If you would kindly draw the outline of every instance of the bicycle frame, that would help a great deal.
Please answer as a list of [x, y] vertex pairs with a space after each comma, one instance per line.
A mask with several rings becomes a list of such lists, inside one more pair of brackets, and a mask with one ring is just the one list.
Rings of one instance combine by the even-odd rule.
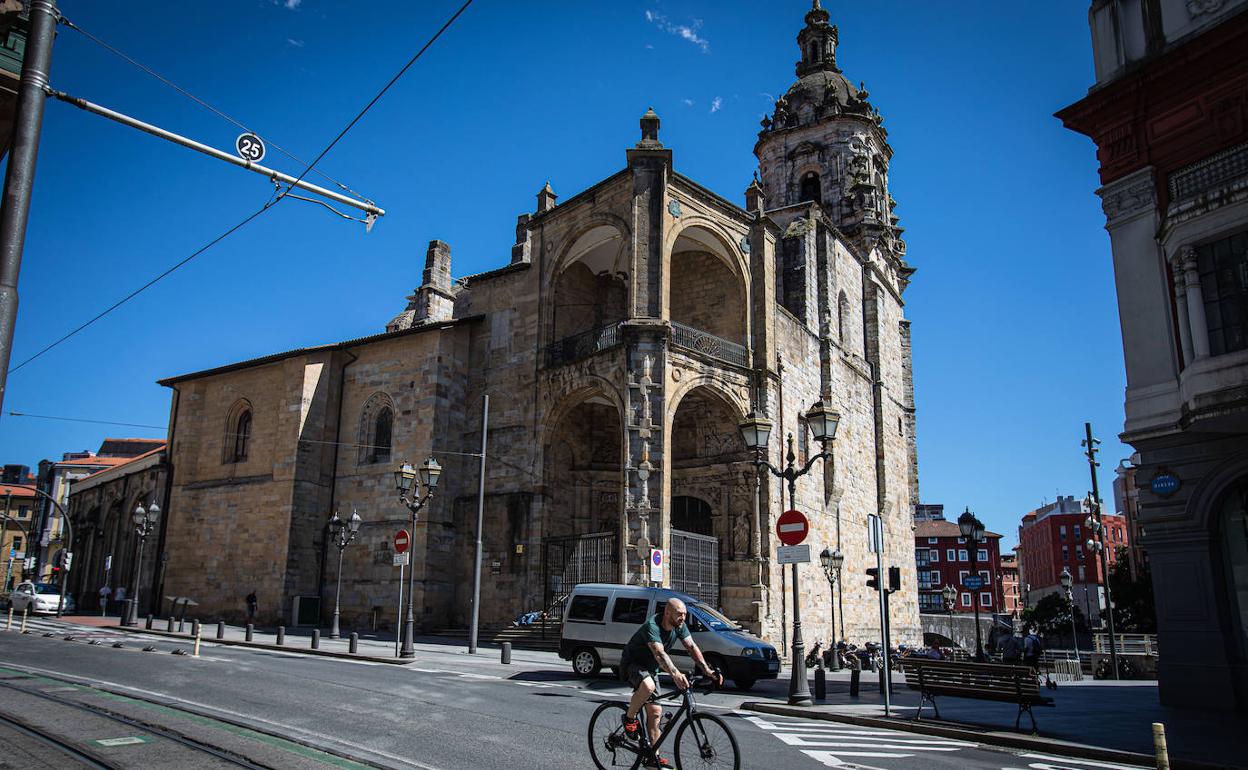
[[[696, 731], [697, 727], [692, 718], [697, 712], [696, 705], [692, 699], [693, 685], [684, 691], [674, 690], [662, 696], [655, 696], [648, 700], [647, 704], [671, 700], [681, 695], [683, 702], [661, 731], [658, 740], [651, 745], [648, 731], [643, 720], [640, 730], [638, 753], [645, 759], [653, 759], [667, 738], [678, 726], [683, 721], [689, 721], [692, 729]], [[709, 694], [711, 687], [704, 691]], [[638, 716], [644, 716], [644, 707], [643, 713]]]

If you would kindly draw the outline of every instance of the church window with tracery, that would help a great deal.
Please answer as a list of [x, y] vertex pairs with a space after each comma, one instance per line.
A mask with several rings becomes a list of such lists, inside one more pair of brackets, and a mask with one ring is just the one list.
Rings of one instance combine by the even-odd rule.
[[821, 203], [821, 194], [820, 179], [818, 174], [814, 172], [809, 172], [801, 178], [800, 187], [799, 202], [809, 202]]

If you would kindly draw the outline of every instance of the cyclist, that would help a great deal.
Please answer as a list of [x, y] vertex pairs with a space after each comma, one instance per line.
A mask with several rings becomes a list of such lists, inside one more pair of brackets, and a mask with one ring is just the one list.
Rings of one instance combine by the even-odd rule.
[[[673, 664], [668, 652], [679, 638], [698, 666], [718, 685], [722, 685], [722, 675], [712, 669], [708, 664], [686, 625], [687, 608], [681, 600], [673, 597], [667, 601], [661, 620], [656, 613], [640, 626], [625, 647], [621, 658], [620, 675], [634, 690], [628, 709], [622, 718], [625, 733], [631, 737], [637, 737], [640, 727], [637, 716], [644, 704], [646, 709], [648, 734], [652, 745], [659, 741], [662, 707], [656, 703], [646, 703], [657, 690], [657, 668], [669, 673], [677, 689], [684, 690], [689, 687], [688, 678]], [[666, 759], [659, 757], [657, 767], [671, 767]]]

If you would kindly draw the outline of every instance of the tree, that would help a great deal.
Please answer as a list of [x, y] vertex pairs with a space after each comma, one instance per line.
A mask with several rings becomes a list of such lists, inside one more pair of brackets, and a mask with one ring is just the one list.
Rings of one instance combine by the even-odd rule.
[[1146, 562], [1139, 565], [1138, 579], [1132, 579], [1128, 555], [1126, 547], [1119, 547], [1116, 554], [1116, 560], [1109, 573], [1109, 584], [1113, 599], [1115, 628], [1117, 633], [1156, 633], [1156, 616], [1150, 566]]
[[[1051, 593], [1039, 600], [1035, 606], [1024, 611], [1023, 616], [1024, 623], [1033, 624], [1046, 636], [1055, 635], [1069, 635], [1071, 628], [1071, 617], [1072, 605], [1062, 593]], [[1084, 614], [1077, 605], [1073, 605], [1074, 619], [1078, 632], [1087, 632], [1088, 626]]]

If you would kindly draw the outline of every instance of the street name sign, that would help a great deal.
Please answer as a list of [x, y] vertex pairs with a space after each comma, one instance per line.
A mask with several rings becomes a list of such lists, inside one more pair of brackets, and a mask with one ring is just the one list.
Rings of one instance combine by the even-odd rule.
[[782, 546], [777, 549], [777, 564], [810, 563], [810, 544], [801, 544], [792, 546]]
[[651, 549], [650, 562], [650, 578], [652, 582], [662, 582], [664, 573], [664, 554], [663, 549]]
[[968, 575], [962, 582], [963, 586], [972, 591], [976, 591], [982, 588], [985, 582], [983, 577], [978, 575]]
[[807, 518], [798, 510], [787, 510], [777, 520], [776, 530], [778, 538], [787, 546], [795, 546], [801, 544], [807, 536], [809, 531], [809, 524]]
[[406, 552], [410, 543], [410, 538], [409, 534], [405, 529], [401, 529], [396, 534], [394, 540], [394, 549], [397, 554], [402, 554]]

